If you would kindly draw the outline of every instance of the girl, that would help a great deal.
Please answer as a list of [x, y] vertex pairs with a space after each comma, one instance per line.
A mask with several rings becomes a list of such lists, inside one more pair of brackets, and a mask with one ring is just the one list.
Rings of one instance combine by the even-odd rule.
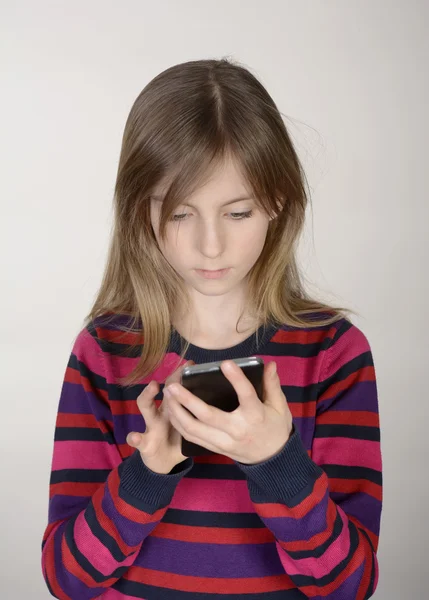
[[[42, 547], [42, 571], [51, 595], [61, 599], [150, 600], [247, 599], [288, 600], [312, 598], [365, 600], [373, 595], [378, 579], [377, 553], [382, 493], [378, 400], [372, 353], [365, 335], [347, 318], [345, 310], [315, 301], [304, 291], [295, 256], [307, 204], [304, 173], [278, 109], [260, 82], [245, 68], [225, 59], [193, 61], [173, 66], [155, 77], [136, 98], [125, 127], [115, 189], [115, 222], [104, 278], [94, 305], [74, 343], [59, 400], [50, 485], [49, 516]], [[232, 414], [210, 407], [179, 384], [183, 364], [222, 361], [222, 371], [237, 391], [239, 406]], [[252, 385], [231, 359], [259, 354], [264, 360], [263, 398], [258, 398]], [[181, 436], [208, 449], [207, 456], [186, 457], [181, 453]]]

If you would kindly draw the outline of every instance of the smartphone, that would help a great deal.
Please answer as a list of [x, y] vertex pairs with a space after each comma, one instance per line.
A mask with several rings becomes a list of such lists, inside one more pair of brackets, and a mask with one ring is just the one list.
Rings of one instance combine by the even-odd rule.
[[[240, 405], [235, 389], [220, 369], [221, 361], [216, 361], [186, 367], [182, 370], [181, 385], [208, 404], [226, 412], [232, 412]], [[253, 356], [236, 359], [232, 359], [242, 370], [245, 375], [254, 386], [258, 398], [262, 401], [264, 363], [262, 358]], [[182, 435], [182, 443], [181, 450], [183, 455], [189, 457], [214, 454], [214, 452], [187, 440]]]

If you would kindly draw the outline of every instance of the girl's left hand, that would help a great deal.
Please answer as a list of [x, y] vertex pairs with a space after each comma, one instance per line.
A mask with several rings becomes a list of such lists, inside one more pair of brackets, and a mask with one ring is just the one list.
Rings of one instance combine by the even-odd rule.
[[[266, 461], [281, 451], [290, 437], [292, 430], [292, 416], [285, 396], [282, 390], [274, 361], [264, 366], [263, 383], [263, 402], [258, 397], [254, 387], [237, 364], [233, 361], [227, 360], [221, 362], [221, 369], [236, 391], [240, 406], [232, 412], [223, 411], [206, 403], [190, 392], [179, 383], [174, 383], [165, 387], [163, 391], [166, 400], [170, 422], [185, 439], [244, 464], [254, 464]], [[191, 416], [183, 407], [192, 412]]]

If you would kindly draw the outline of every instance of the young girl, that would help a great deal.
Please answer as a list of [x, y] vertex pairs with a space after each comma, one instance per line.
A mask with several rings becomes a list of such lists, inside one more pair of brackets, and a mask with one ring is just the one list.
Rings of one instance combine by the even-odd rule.
[[[311, 299], [304, 291], [296, 260], [297, 242], [302, 231], [307, 203], [303, 170], [277, 107], [268, 93], [250, 71], [226, 59], [193, 61], [173, 66], [155, 77], [137, 97], [126, 123], [115, 189], [115, 221], [106, 269], [97, 299], [73, 346], [59, 400], [50, 485], [49, 518], [42, 545], [42, 571], [51, 595], [61, 599], [231, 600], [366, 599], [372, 597], [378, 581], [377, 550], [381, 511], [382, 487], [378, 401], [372, 353], [366, 337], [347, 317], [345, 311]], [[240, 407], [230, 413], [211, 407], [179, 385], [183, 364], [222, 361], [222, 370], [237, 392]], [[263, 398], [258, 398], [252, 385], [232, 359], [257, 355], [264, 359]], [[206, 456], [185, 457], [181, 452], [181, 436], [208, 449]]]

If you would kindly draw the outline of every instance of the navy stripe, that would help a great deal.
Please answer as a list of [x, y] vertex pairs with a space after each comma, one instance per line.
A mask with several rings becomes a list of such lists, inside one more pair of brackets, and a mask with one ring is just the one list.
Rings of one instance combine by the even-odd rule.
[[81, 376], [85, 378], [90, 381], [93, 387], [104, 390], [107, 390], [107, 386], [105, 377], [103, 377], [93, 372], [86, 364], [81, 361], [79, 361], [75, 354], [71, 352], [68, 362], [68, 367], [73, 369], [79, 372]]
[[339, 537], [343, 529], [343, 522], [341, 517], [338, 511], [337, 512], [332, 533], [328, 539], [324, 543], [317, 547], [311, 550], [293, 551], [287, 551], [291, 558], [295, 560], [306, 558], [318, 558], [322, 556], [336, 539]]
[[228, 528], [247, 529], [264, 529], [265, 525], [256, 513], [231, 513], [200, 511], [191, 511], [170, 508], [166, 512], [162, 520], [163, 523], [196, 527], [212, 527], [230, 529]]
[[65, 482], [88, 483], [104, 483], [111, 471], [109, 470], [85, 469], [63, 469], [61, 470], [52, 471], [50, 479], [50, 484], [55, 484]]
[[[346, 379], [351, 375], [355, 373], [358, 378], [358, 371], [363, 368], [368, 367], [374, 367], [373, 357], [371, 351], [367, 351], [354, 358], [343, 365], [332, 375], [324, 380], [319, 382], [319, 395], [323, 395], [334, 383], [336, 385], [340, 382]], [[327, 397], [322, 400], [326, 401]]]
[[113, 578], [120, 578], [129, 568], [129, 566], [120, 567], [116, 569], [110, 574], [106, 576], [96, 569], [78, 549], [74, 539], [73, 531], [75, 522], [78, 515], [76, 515], [68, 521], [64, 531], [65, 538], [70, 551], [73, 556], [82, 569], [84, 571], [90, 575], [96, 582], [100, 584], [112, 577]]
[[124, 561], [127, 557], [122, 551], [114, 538], [102, 527], [97, 518], [93, 504], [91, 501], [85, 512], [85, 519], [92, 533], [110, 552], [113, 558], [118, 562]]
[[355, 425], [335, 424], [320, 424], [315, 426], [314, 438], [329, 438], [342, 437], [380, 442], [380, 429], [377, 427]]
[[302, 575], [294, 575], [290, 577], [298, 587], [313, 586], [323, 587], [333, 582], [350, 562], [358, 547], [359, 543], [359, 536], [355, 525], [349, 521], [350, 547], [348, 554], [330, 573], [319, 578], [316, 578], [312, 576]]
[[[150, 600], [237, 600], [244, 597], [248, 600], [261, 600], [262, 594], [264, 600], [303, 600], [307, 597], [300, 591], [296, 589], [284, 590], [280, 590], [271, 592], [255, 593], [246, 593], [226, 594], [221, 592], [221, 583], [219, 586], [219, 593], [199, 592], [185, 592], [166, 587], [155, 587], [147, 584], [135, 582], [127, 579], [122, 579], [110, 587], [115, 590], [127, 595], [134, 596], [137, 598], [150, 598]], [[168, 581], [168, 573], [166, 573], [165, 578], [166, 584]]]
[[54, 441], [94, 441], [107, 442], [112, 445], [116, 444], [113, 434], [110, 431], [104, 434], [99, 428], [85, 427], [56, 427], [54, 437]]
[[325, 471], [329, 478], [350, 479], [348, 480], [361, 479], [365, 479], [381, 486], [382, 484], [382, 472], [366, 467], [348, 466], [332, 464], [327, 464], [325, 465], [321, 464], [320, 467]]

